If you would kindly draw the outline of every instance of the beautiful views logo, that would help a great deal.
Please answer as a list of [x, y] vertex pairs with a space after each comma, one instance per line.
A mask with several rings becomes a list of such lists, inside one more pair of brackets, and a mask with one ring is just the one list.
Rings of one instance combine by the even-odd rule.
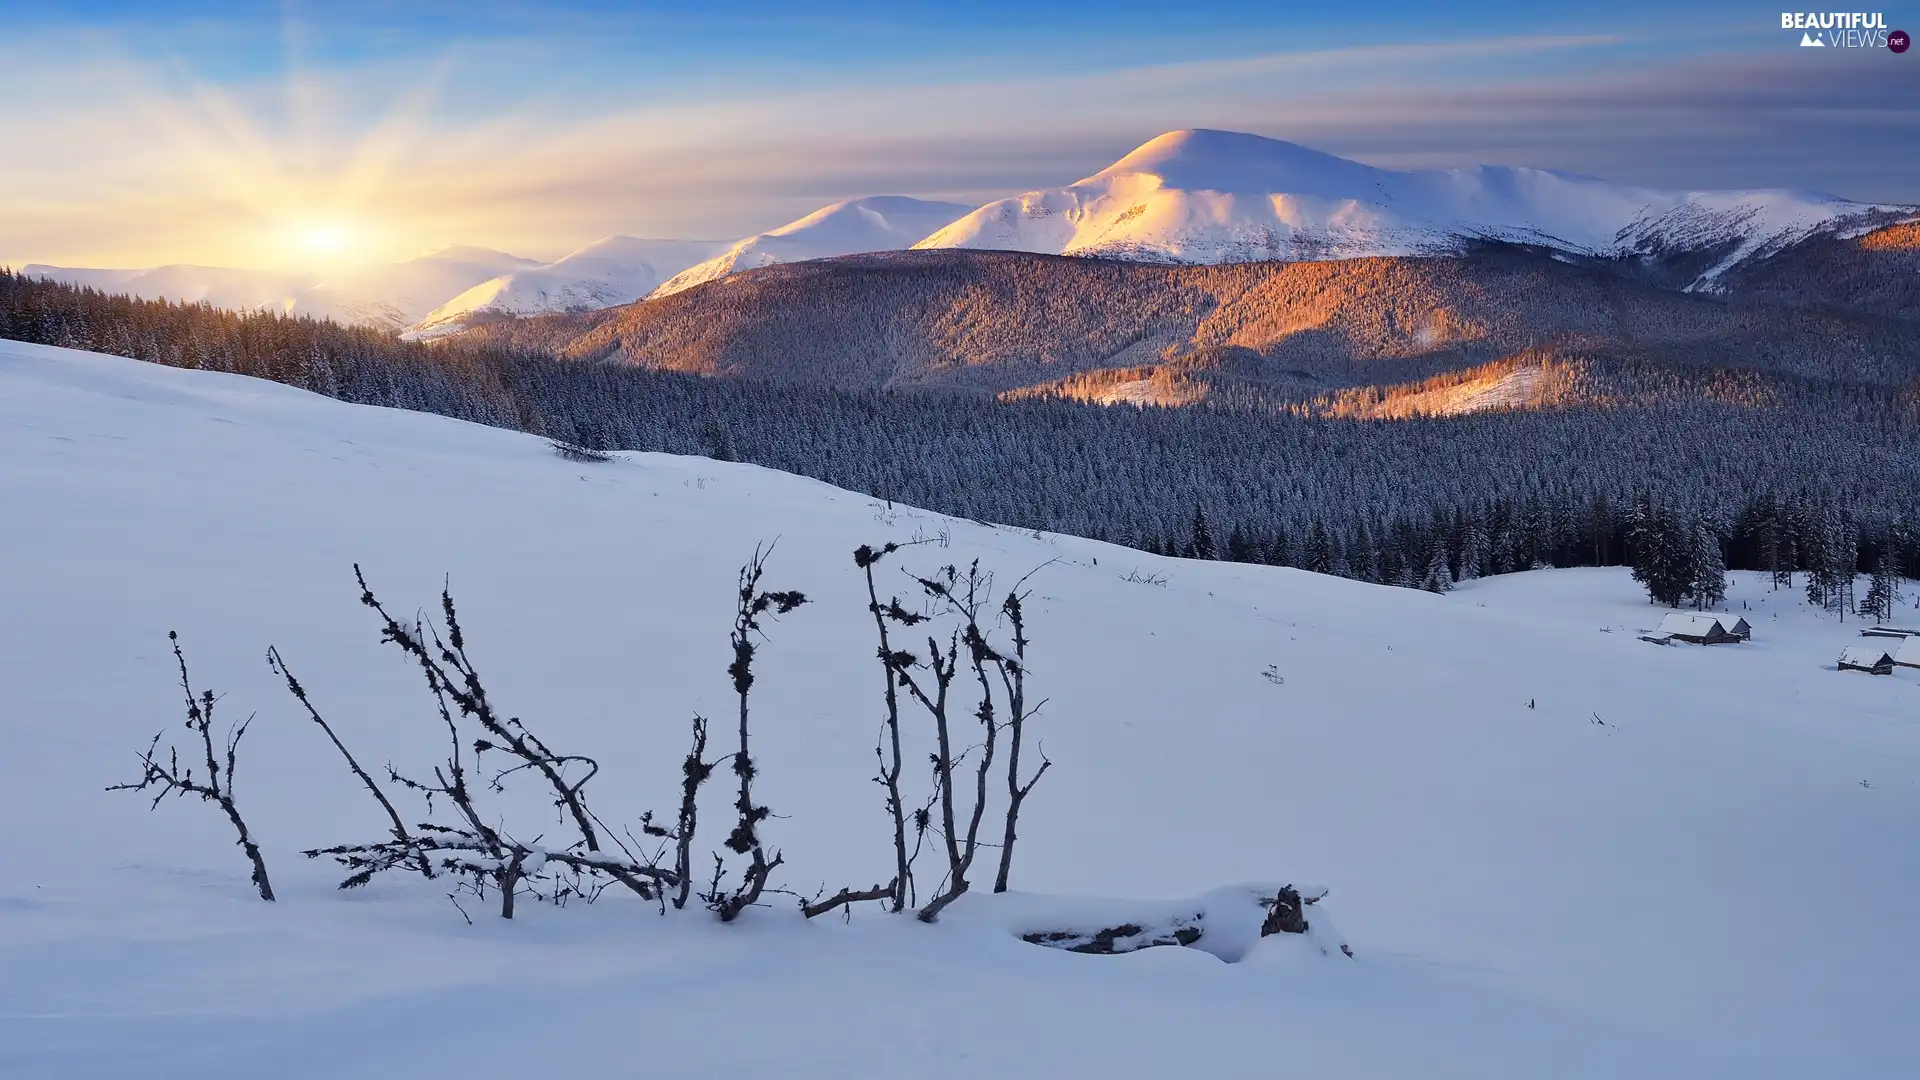
[[1911, 46], [1910, 38], [1906, 31], [1889, 29], [1883, 12], [1788, 12], [1781, 15], [1781, 29], [1801, 32], [1800, 47], [1883, 48], [1895, 53], [1903, 53]]

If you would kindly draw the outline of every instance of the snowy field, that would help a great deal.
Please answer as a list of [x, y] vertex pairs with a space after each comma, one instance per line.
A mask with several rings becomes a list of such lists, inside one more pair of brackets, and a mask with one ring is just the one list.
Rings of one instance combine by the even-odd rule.
[[[564, 462], [537, 439], [429, 416], [344, 405], [264, 382], [0, 341], [0, 1077], [41, 1078], [797, 1077], [1478, 1077], [1911, 1077], [1920, 1073], [1912, 1025], [1920, 965], [1920, 670], [1877, 678], [1832, 669], [1857, 632], [1742, 574], [1728, 595], [1756, 628], [1745, 646], [1656, 648], [1634, 636], [1659, 620], [1623, 570], [1544, 571], [1481, 582], [1442, 597], [1275, 569], [1161, 559], [1105, 545], [947, 520], [754, 467], [646, 454], [596, 466]], [[757, 687], [761, 782], [789, 888], [869, 884], [890, 874], [888, 831], [871, 775], [880, 681], [852, 547], [946, 532], [951, 542], [908, 549], [913, 567], [978, 557], [1009, 580], [1031, 571], [1034, 684], [1049, 700], [1036, 731], [1054, 766], [1029, 803], [1013, 882], [1024, 893], [1120, 901], [1188, 897], [1247, 880], [1316, 883], [1355, 958], [1321, 954], [1295, 935], [1265, 939], [1238, 965], [1186, 948], [1098, 958], [1038, 948], [1006, 931], [1033, 896], [964, 898], [934, 927], [874, 914], [804, 923], [784, 899], [727, 927], [694, 910], [663, 917], [628, 897], [467, 922], [430, 883], [396, 877], [349, 894], [300, 848], [378, 835], [382, 819], [262, 660], [275, 644], [363, 758], [418, 764], [439, 752], [429, 698], [355, 598], [354, 561], [393, 608], [429, 607], [447, 577], [494, 696], [558, 746], [598, 755], [603, 816], [671, 810], [690, 714], [723, 715], [734, 572], [758, 541], [780, 537], [767, 580], [815, 600], [771, 628]], [[134, 752], [180, 721], [167, 630], [229, 716], [259, 715], [240, 758], [239, 796], [265, 848], [281, 901], [260, 903], [217, 811], [101, 790], [137, 775]]]

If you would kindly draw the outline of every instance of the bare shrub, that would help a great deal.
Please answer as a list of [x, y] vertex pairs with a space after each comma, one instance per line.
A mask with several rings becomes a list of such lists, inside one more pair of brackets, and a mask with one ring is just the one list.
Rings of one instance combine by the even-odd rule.
[[150, 808], [156, 808], [165, 797], [193, 795], [220, 808], [238, 835], [236, 841], [251, 865], [251, 879], [262, 901], [276, 900], [263, 855], [235, 801], [233, 787], [239, 745], [253, 719], [252, 715], [230, 728], [224, 740], [224, 753], [217, 753], [212, 733], [217, 697], [209, 690], [195, 695], [176, 631], [167, 634], [175, 656], [186, 707], [186, 728], [199, 741], [202, 773], [196, 779], [193, 760], [181, 764], [178, 748], [170, 745], [163, 761], [159, 751], [165, 732], [157, 733], [147, 749], [138, 756], [143, 769], [140, 780], [109, 786], [108, 791], [147, 791], [156, 789]]

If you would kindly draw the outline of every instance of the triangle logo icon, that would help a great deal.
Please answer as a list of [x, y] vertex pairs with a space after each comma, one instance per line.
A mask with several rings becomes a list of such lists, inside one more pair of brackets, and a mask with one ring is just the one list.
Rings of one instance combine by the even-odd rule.
[[1801, 47], [1825, 47], [1825, 43], [1822, 39], [1813, 37], [1810, 33], [1803, 33], [1803, 38], [1801, 43]]

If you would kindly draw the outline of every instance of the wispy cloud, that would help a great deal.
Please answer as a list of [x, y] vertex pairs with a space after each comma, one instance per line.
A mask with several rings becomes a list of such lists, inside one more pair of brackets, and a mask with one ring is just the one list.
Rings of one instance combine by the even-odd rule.
[[0, 116], [0, 142], [19, 150], [0, 159], [0, 258], [127, 263], [184, 260], [262, 264], [293, 257], [282, 242], [287, 221], [335, 217], [359, 223], [383, 258], [459, 241], [548, 256], [608, 233], [725, 237], [763, 229], [837, 197], [886, 192], [975, 200], [1084, 177], [1160, 130], [1197, 126], [1238, 128], [1293, 139], [1389, 165], [1528, 163], [1669, 186], [1804, 186], [1881, 199], [1920, 199], [1920, 68], [1890, 56], [1809, 59], [1790, 50], [1654, 55], [1616, 34], [1600, 33], [1361, 45], [1049, 74], [963, 78], [938, 67], [909, 78], [896, 71], [743, 79], [726, 70], [667, 87], [609, 77], [581, 87], [546, 46], [490, 42], [439, 49], [428, 60], [387, 58], [212, 80], [188, 65], [134, 57], [108, 43], [56, 65], [0, 46], [0, 91], [30, 84], [57, 107]]

